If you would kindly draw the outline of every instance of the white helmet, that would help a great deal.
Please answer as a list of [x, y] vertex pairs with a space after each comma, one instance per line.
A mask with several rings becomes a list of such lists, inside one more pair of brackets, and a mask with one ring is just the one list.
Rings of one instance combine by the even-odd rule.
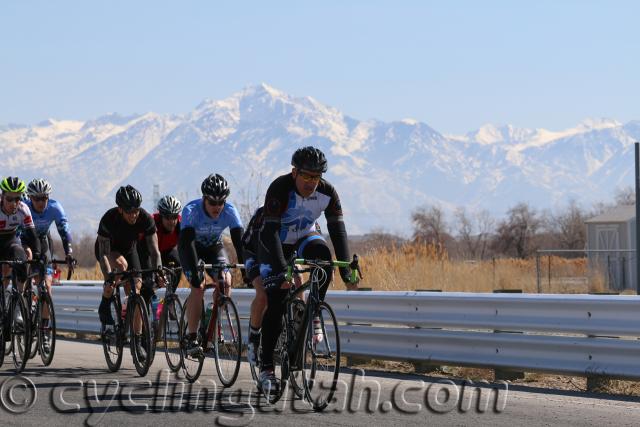
[[162, 215], [175, 215], [180, 213], [182, 206], [180, 201], [176, 198], [172, 196], [166, 195], [159, 200], [157, 206], [158, 211]]
[[51, 193], [52, 189], [51, 185], [47, 181], [43, 179], [34, 179], [27, 185], [27, 194], [30, 196], [44, 195], [48, 195]]

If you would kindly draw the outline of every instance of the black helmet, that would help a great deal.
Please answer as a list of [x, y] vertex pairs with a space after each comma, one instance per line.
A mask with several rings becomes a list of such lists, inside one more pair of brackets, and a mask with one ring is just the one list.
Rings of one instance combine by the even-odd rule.
[[215, 199], [223, 199], [229, 196], [230, 190], [227, 182], [225, 178], [218, 174], [211, 174], [202, 182], [201, 189], [202, 195], [211, 197]]
[[161, 215], [175, 215], [180, 213], [182, 206], [180, 201], [176, 198], [170, 195], [166, 195], [159, 200], [157, 206], [158, 210]]
[[117, 206], [125, 209], [129, 209], [140, 208], [142, 201], [142, 197], [140, 193], [135, 188], [130, 185], [125, 186], [121, 186], [118, 190], [116, 194], [116, 202]]
[[291, 165], [298, 169], [304, 169], [312, 172], [325, 173], [327, 170], [327, 161], [323, 152], [315, 147], [307, 146], [296, 150], [291, 159]]

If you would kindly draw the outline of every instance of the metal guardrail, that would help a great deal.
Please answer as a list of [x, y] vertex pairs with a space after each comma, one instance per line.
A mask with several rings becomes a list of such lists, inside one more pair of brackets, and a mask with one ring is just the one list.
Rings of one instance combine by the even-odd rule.
[[[578, 375], [599, 375], [627, 379], [640, 379], [640, 296], [511, 294], [435, 293], [411, 292], [353, 292], [337, 291], [327, 293], [327, 300], [333, 307], [340, 322], [342, 354], [382, 359], [429, 362], [435, 364], [461, 365]], [[68, 282], [54, 289], [58, 329], [79, 332], [99, 332], [97, 310], [101, 291], [100, 282], [84, 282], [82, 286], [75, 286]], [[233, 294], [243, 321], [245, 335], [250, 303], [254, 294], [254, 290], [234, 289]], [[188, 295], [189, 289], [179, 289], [178, 293], [183, 299]]]

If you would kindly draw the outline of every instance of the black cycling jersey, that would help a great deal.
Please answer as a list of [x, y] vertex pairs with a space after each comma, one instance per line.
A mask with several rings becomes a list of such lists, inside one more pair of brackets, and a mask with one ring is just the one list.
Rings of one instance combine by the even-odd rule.
[[[126, 222], [122, 215], [118, 212], [118, 208], [112, 208], [105, 213], [100, 222], [98, 230], [98, 235], [104, 237], [110, 238], [111, 242], [111, 250], [124, 254], [128, 254], [134, 250], [137, 240], [156, 233], [156, 226], [154, 221], [150, 214], [143, 209], [141, 209], [136, 221], [133, 225]], [[98, 257], [96, 250], [96, 258]]]

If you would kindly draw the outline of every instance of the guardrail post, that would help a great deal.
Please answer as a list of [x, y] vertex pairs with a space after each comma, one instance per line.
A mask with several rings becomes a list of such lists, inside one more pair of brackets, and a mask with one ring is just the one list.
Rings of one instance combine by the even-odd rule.
[[[440, 365], [433, 364], [425, 361], [416, 361], [412, 362], [414, 369], [415, 373], [421, 374], [425, 374], [439, 370], [442, 368]], [[416, 292], [442, 292], [442, 289], [416, 289]], [[443, 329], [441, 328], [423, 328], [426, 329]], [[421, 326], [416, 326], [415, 329], [421, 329]]]
[[[599, 375], [587, 375], [586, 390], [588, 392], [603, 392], [611, 386], [611, 381], [608, 377]], [[589, 295], [619, 295], [619, 292], [590, 292]], [[587, 335], [588, 338], [620, 338], [618, 337], [605, 336], [595, 335]]]
[[[357, 364], [367, 364], [370, 360], [369, 358], [354, 356], [350, 355], [346, 357], [346, 364], [350, 367]], [[372, 287], [359, 287], [356, 291], [368, 292], [372, 291]], [[347, 325], [366, 326], [371, 326], [371, 324], [355, 323], [349, 323], [348, 321]]]
[[[509, 370], [501, 369], [494, 369], [494, 378], [497, 382], [498, 380], [511, 381], [521, 379], [523, 379], [525, 376], [524, 372], [518, 371]], [[522, 293], [522, 289], [501, 289], [499, 290], [494, 290], [493, 293]], [[507, 333], [522, 334], [522, 331], [516, 331], [494, 330], [494, 333]]]

